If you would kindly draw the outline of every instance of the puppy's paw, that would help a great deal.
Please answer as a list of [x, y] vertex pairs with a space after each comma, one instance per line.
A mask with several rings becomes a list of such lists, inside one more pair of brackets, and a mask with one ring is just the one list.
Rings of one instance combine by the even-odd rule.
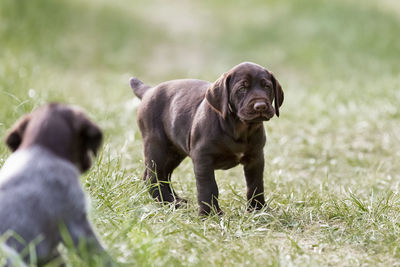
[[208, 207], [209, 208], [200, 208], [198, 213], [200, 217], [207, 217], [216, 215], [221, 216], [224, 214], [222, 210], [218, 207], [213, 206], [212, 208]]
[[268, 205], [267, 205], [263, 202], [255, 201], [253, 201], [248, 204], [247, 209], [248, 212], [261, 211], [268, 211], [269, 209]]
[[187, 200], [179, 197], [175, 197], [175, 208], [180, 208], [186, 205], [188, 202]]

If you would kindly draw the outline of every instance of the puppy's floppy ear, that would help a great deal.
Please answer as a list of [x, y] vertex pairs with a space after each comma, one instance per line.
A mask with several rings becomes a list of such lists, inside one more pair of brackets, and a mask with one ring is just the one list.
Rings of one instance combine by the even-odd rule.
[[272, 77], [272, 81], [274, 89], [274, 100], [275, 112], [277, 116], [278, 118], [279, 116], [279, 108], [282, 104], [284, 99], [284, 93], [280, 84], [272, 72], [268, 72], [270, 73]]
[[16, 151], [22, 142], [25, 131], [28, 124], [31, 118], [30, 114], [26, 115], [25, 115], [18, 120], [13, 126], [7, 136], [5, 141], [7, 145], [13, 152]]
[[102, 132], [98, 126], [93, 123], [83, 115], [80, 115], [78, 122], [79, 140], [80, 147], [79, 148], [79, 163], [81, 171], [83, 172], [87, 170], [91, 167], [91, 163], [90, 151], [96, 156], [99, 148], [102, 141]]
[[206, 99], [209, 105], [219, 114], [225, 119], [227, 115], [228, 111], [229, 91], [229, 85], [230, 75], [229, 73], [225, 73], [207, 89], [206, 94]]
[[82, 136], [84, 144], [88, 150], [92, 151], [92, 153], [96, 156], [102, 140], [102, 132], [98, 126], [89, 121], [88, 120], [84, 127], [82, 132]]

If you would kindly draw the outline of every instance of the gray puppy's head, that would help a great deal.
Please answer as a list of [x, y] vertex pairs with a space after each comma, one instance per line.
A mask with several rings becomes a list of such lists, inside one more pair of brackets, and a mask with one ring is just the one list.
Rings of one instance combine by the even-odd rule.
[[56, 155], [73, 163], [82, 173], [91, 167], [91, 154], [96, 155], [102, 140], [102, 133], [99, 127], [88, 119], [84, 113], [79, 108], [57, 103], [52, 103], [41, 107], [24, 116], [17, 121], [11, 129], [6, 138], [6, 143], [13, 152], [19, 149], [26, 148], [36, 145], [41, 146], [51, 151]]

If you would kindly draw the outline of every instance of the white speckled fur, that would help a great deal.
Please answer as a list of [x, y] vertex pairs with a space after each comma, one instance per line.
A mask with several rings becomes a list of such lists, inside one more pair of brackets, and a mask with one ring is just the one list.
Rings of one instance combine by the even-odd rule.
[[[47, 149], [37, 146], [33, 146], [15, 152], [7, 159], [0, 172], [0, 234], [10, 231], [14, 231], [28, 243], [39, 238], [44, 240], [35, 248], [38, 258], [47, 258], [55, 253], [56, 247], [61, 240], [59, 232], [59, 223], [63, 222], [67, 227], [74, 242], [83, 237], [95, 237], [87, 220], [86, 213], [85, 195], [79, 183], [79, 171], [73, 164], [56, 156]], [[20, 251], [25, 247], [13, 238], [7, 240], [7, 245]]]

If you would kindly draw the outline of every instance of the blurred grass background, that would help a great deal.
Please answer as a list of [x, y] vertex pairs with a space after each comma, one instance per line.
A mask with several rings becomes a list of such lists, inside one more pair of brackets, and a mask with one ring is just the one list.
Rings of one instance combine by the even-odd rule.
[[[0, 0], [0, 137], [4, 140], [7, 130], [23, 114], [49, 101], [59, 101], [83, 106], [105, 131], [104, 149], [95, 167], [81, 179], [93, 201], [92, 219], [106, 246], [119, 262], [139, 266], [231, 266], [400, 265], [399, 189], [400, 175], [400, 2], [393, 0], [342, 0], [252, 1], [136, 0], [68, 0]], [[265, 149], [266, 164], [265, 177], [266, 195], [271, 208], [258, 214], [245, 213], [245, 184], [240, 167], [217, 173], [221, 202], [225, 214], [222, 219], [198, 220], [196, 212], [195, 182], [190, 160], [185, 160], [173, 177], [173, 183], [183, 197], [191, 201], [187, 208], [175, 211], [153, 203], [140, 180], [143, 172], [141, 138], [136, 125], [135, 108], [137, 104], [128, 85], [129, 76], [135, 76], [152, 85], [169, 79], [196, 78], [214, 81], [224, 72], [242, 61], [252, 61], [264, 66], [275, 73], [286, 94], [280, 117], [265, 124], [269, 141]], [[0, 145], [0, 166], [10, 153], [4, 145]]]

